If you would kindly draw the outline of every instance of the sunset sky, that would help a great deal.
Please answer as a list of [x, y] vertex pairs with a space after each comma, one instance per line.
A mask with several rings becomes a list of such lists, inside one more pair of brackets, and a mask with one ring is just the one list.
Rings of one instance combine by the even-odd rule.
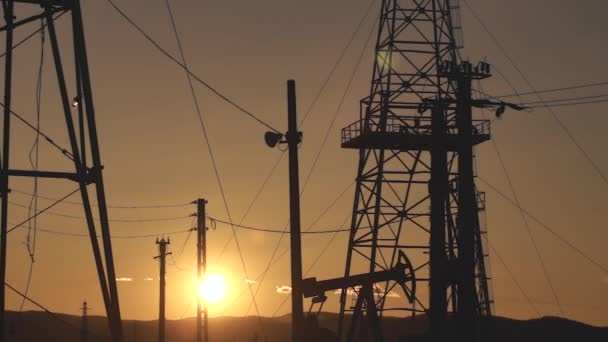
[[[104, 1], [83, 1], [84, 18], [109, 206], [148, 206], [189, 203], [200, 197], [208, 199], [208, 215], [225, 221], [227, 216], [183, 71], [152, 47]], [[286, 79], [297, 80], [299, 114], [302, 118], [372, 0], [308, 0], [210, 1], [176, 0], [171, 2], [191, 70], [277, 129], [286, 130]], [[493, 124], [492, 132], [523, 207], [603, 265], [608, 265], [605, 207], [608, 188], [547, 111], [539, 108], [531, 112], [510, 112]], [[467, 0], [538, 90], [608, 80], [606, 1], [521, 0], [501, 1]], [[307, 175], [353, 71], [355, 76], [302, 198], [302, 228], [317, 230], [343, 228], [352, 208], [357, 152], [340, 148], [340, 129], [358, 119], [359, 100], [368, 95], [373, 61], [373, 41], [364, 43], [378, 21], [378, 1], [303, 127], [304, 141], [299, 151], [302, 181]], [[92, 314], [105, 314], [88, 238], [53, 234], [48, 231], [87, 234], [84, 219], [45, 214], [39, 217], [35, 259], [30, 296], [56, 312], [77, 314], [82, 300], [88, 300]], [[267, 148], [262, 137], [266, 129], [197, 84], [196, 89], [234, 222], [239, 222], [282, 151]], [[184, 232], [193, 226], [195, 205], [166, 208], [110, 210], [112, 234], [118, 237], [172, 232], [167, 279], [167, 314], [170, 319], [195, 316], [196, 303], [195, 238]], [[608, 326], [608, 277], [530, 219], [531, 228], [567, 317], [592, 324]], [[232, 235], [230, 226], [218, 223], [208, 231], [209, 269], [223, 276], [227, 287], [224, 299], [210, 307], [211, 316], [254, 314], [246, 288], [246, 280], [257, 279], [266, 267], [280, 235], [241, 230], [237, 232], [248, 274], [244, 273], [234, 241], [220, 258], [219, 254]], [[517, 209], [480, 182], [479, 189], [487, 192], [487, 223], [490, 240], [542, 315], [560, 315]], [[156, 237], [113, 240], [121, 307], [124, 319], [156, 319], [158, 303], [158, 270]], [[608, 172], [607, 138], [608, 108], [607, 103], [554, 109], [601, 170]], [[474, 61], [487, 60], [521, 93], [531, 89], [464, 5], [462, 10], [465, 45], [462, 55]], [[282, 230], [288, 221], [287, 158], [284, 158], [242, 224]], [[14, 110], [33, 122], [35, 117], [35, 89], [41, 42], [37, 37], [15, 51]], [[164, 1], [116, 0], [119, 5], [170, 53], [178, 53]], [[501, 263], [490, 250], [492, 290], [497, 315], [519, 318], [536, 317]], [[46, 42], [40, 127], [62, 146], [68, 146], [49, 46]], [[254, 284], [261, 316], [283, 315], [290, 311], [289, 301], [278, 309], [287, 296], [277, 289], [290, 283], [288, 253], [271, 268], [262, 284]], [[26, 249], [27, 227], [10, 234], [7, 282], [20, 289], [25, 287], [30, 259]], [[348, 234], [339, 234], [308, 275], [324, 278], [343, 276]], [[477, 148], [478, 174], [510, 197], [508, 183], [492, 143], [488, 142]], [[29, 168], [28, 153], [35, 137], [31, 130], [15, 121], [12, 136], [12, 162], [15, 168]], [[33, 181], [13, 180], [9, 221], [14, 224], [25, 220]], [[306, 271], [326, 245], [331, 235], [304, 236], [302, 268]], [[40, 151], [40, 167], [52, 170], [69, 169], [68, 160], [43, 141]], [[58, 199], [76, 188], [68, 181], [42, 180], [39, 191], [42, 196]], [[483, 83], [484, 92], [496, 95], [513, 93], [507, 81], [498, 75]], [[82, 217], [82, 207], [64, 202], [50, 213]], [[569, 97], [607, 93], [608, 86], [579, 92], [571, 91], [553, 96]], [[73, 62], [67, 34], [61, 36], [66, 66]], [[9, 310], [18, 310], [22, 300], [7, 289]], [[70, 25], [67, 16], [56, 22], [61, 33], [66, 33]], [[345, 193], [318, 223], [315, 219], [346, 189]], [[331, 294], [326, 309], [338, 310], [338, 296]], [[16, 6], [17, 18], [29, 13], [26, 6]], [[20, 38], [38, 27], [34, 24], [18, 32]], [[284, 237], [278, 251], [287, 250], [289, 238]], [[360, 68], [355, 68], [361, 51], [365, 52]], [[41, 209], [53, 202], [40, 198]]]

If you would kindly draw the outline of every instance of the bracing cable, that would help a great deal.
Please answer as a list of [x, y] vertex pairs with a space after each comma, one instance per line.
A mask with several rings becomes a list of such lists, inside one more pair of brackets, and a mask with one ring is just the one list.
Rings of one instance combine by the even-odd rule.
[[[355, 76], [360, 66], [366, 51], [375, 31], [376, 26], [374, 23], [362, 47], [362, 49], [349, 79], [345, 90], [341, 98], [336, 110], [333, 115], [330, 125], [327, 129], [321, 145], [315, 156], [314, 160], [306, 176], [299, 195], [302, 196], [306, 189], [310, 181], [312, 175], [316, 169], [317, 164], [321, 154], [328, 140], [329, 135], [334, 125], [338, 115], [341, 111], [343, 104], [350, 89]], [[285, 234], [282, 234], [278, 240], [266, 268], [262, 274], [258, 286], [258, 292], [262, 282], [264, 281], [272, 265], [281, 243]], [[287, 224], [283, 231], [287, 232]]]
[[502, 257], [498, 252], [491, 242], [488, 239], [488, 244], [491, 250], [493, 255], [497, 258], [505, 270], [524, 298], [529, 305], [532, 310], [537, 316], [541, 316], [541, 314], [533, 303], [530, 297], [526, 292], [511, 270]]
[[[42, 310], [51, 317], [67, 326], [80, 331], [81, 328], [72, 324], [47, 308], [38, 302], [34, 300], [25, 294], [21, 292], [6, 282], [5, 281], [4, 285], [21, 297], [25, 299], [36, 306]], [[94, 336], [100, 340], [106, 340], [101, 337], [97, 335], [90, 332], [86, 332], [91, 335]]]
[[[60, 203], [74, 194], [79, 191], [80, 191], [80, 188], [76, 188], [75, 190], [71, 192], [64, 196], [45, 208], [39, 211], [35, 214], [31, 216], [30, 216], [25, 220], [14, 226], [8, 230], [6, 234], [10, 233], [15, 230], [34, 219], [40, 215], [44, 213]], [[0, 238], [4, 238], [4, 236], [0, 236]]]
[[189, 78], [195, 80], [223, 100], [244, 114], [248, 116], [267, 128], [279, 134], [279, 131], [274, 128], [270, 125], [251, 112], [247, 110], [225, 95], [216, 88], [193, 73], [184, 61], [180, 61], [166, 50], [145, 31], [132, 19], [112, 0], [106, 0], [115, 11], [151, 43], [156, 49], [180, 67], [187, 73]]
[[[11, 109], [10, 113], [27, 126], [32, 129], [38, 134], [44, 138], [50, 144], [57, 149], [70, 160], [74, 161], [73, 155], [66, 149], [61, 147], [56, 142], [47, 135], [25, 119], [22, 116]], [[6, 108], [4, 103], [0, 102], [0, 107]]]
[[[44, 26], [32, 32], [23, 38], [23, 39], [16, 43], [12, 46], [12, 50], [14, 50], [34, 37], [44, 29], [45, 29], [47, 25], [48, 24], [44, 23]], [[69, 11], [65, 10], [56, 15], [53, 19], [55, 21]], [[6, 51], [1, 54], [0, 53], [0, 58], [1, 58], [5, 57], [7, 52]]]
[[[170, 18], [176, 41], [180, 53], [181, 61], [180, 65], [182, 65], [186, 73], [195, 107], [206, 145], [208, 150], [215, 175], [222, 198], [227, 216], [231, 227], [234, 238], [239, 254], [242, 267], [247, 279], [248, 277], [248, 273], [243, 254], [235, 229], [228, 204], [227, 197], [225, 193], [219, 171], [211, 144], [196, 95], [193, 87], [192, 78], [197, 78], [189, 71], [179, 34], [170, 4], [169, 0], [165, 0], [165, 1]], [[252, 298], [257, 314], [260, 318], [259, 323], [263, 331], [263, 325], [261, 319], [259, 308], [254, 296], [253, 289], [249, 286]], [[277, 131], [250, 113], [245, 111], [245, 112], [264, 125], [276, 132]], [[114, 6], [112, 0], [107, 0]]]
[[[194, 204], [192, 201], [187, 203], [175, 203], [159, 204], [121, 205], [109, 205], [108, 208], [113, 209], [153, 209], [174, 208], [190, 206]], [[11, 189], [11, 192], [29, 196], [33, 195], [33, 193], [17, 189]], [[63, 204], [67, 204], [77, 206], [81, 206], [84, 204], [82, 202], [72, 201], [62, 201]], [[50, 201], [55, 201], [58, 199], [53, 197], [43, 196], [38, 193], [38, 198]]]
[[[346, 53], [352, 45], [363, 26], [370, 13], [372, 13], [371, 9], [377, 0], [372, 0], [359, 21], [346, 44], [341, 50], [337, 59], [334, 63], [318, 90], [313, 100], [309, 105], [300, 121], [299, 126], [301, 127], [310, 115], [324, 93], [331, 80], [346, 56]], [[256, 201], [263, 191], [267, 183], [274, 174], [275, 170], [285, 154], [283, 150], [279, 157], [269, 172], [261, 186], [252, 200], [240, 221], [239, 225], [242, 225]], [[217, 258], [221, 258], [232, 241], [232, 237], [230, 237], [221, 250]]]
[[557, 88], [540, 90], [535, 92], [522, 92], [517, 94], [513, 94], [501, 95], [494, 97], [497, 99], [507, 98], [517, 96], [521, 96], [541, 94], [571, 90], [590, 88], [606, 86], [608, 85], [608, 82], [592, 82], [594, 83], [589, 83], [571, 86], [568, 86]]
[[[468, 2], [467, 0], [462, 0], [475, 19], [477, 21], [513, 67], [517, 71], [536, 97], [542, 102], [546, 102], [542, 95], [537, 91], [530, 80], [510, 55], [502, 44], [485, 23], [478, 13], [475, 10]], [[608, 177], [590, 155], [583, 147], [565, 124], [552, 109], [551, 106], [545, 105], [540, 105], [543, 107], [550, 113], [552, 117], [570, 141], [576, 148], [582, 156], [595, 171], [607, 186], [608, 184]]]
[[578, 106], [583, 105], [596, 104], [607, 103], [608, 99], [603, 99], [605, 100], [584, 101], [567, 103], [552, 103], [542, 102], [542, 104], [529, 106], [526, 106], [526, 108], [534, 109], [535, 108], [545, 108], [549, 110], [551, 109], [549, 108], [559, 107], [563, 107]]
[[[308, 276], [321, 259], [322, 257], [327, 251], [338, 235], [337, 230], [332, 236], [326, 243], [319, 253], [305, 272], [303, 276]], [[271, 317], [275, 317], [281, 309], [286, 303], [289, 298], [290, 297], [286, 297], [278, 306], [273, 313]], [[341, 226], [346, 226], [347, 223], [351, 215], [349, 214], [344, 221]], [[350, 231], [350, 229], [346, 229], [346, 231]]]
[[[520, 209], [519, 212], [528, 236], [532, 244], [536, 256], [542, 269], [543, 275], [551, 291], [553, 297], [560, 313], [564, 316], [564, 312], [554, 284], [549, 273], [545, 260], [542, 255], [527, 218], [523, 210]], [[514, 200], [518, 207], [521, 207], [521, 203], [518, 196], [513, 182], [495, 137], [491, 141], [492, 145], [498, 159]]]
[[[155, 218], [135, 219], [109, 219], [108, 222], [125, 223], [135, 223], [158, 222], [177, 221], [193, 217], [196, 214], [190, 214], [190, 215], [170, 217]], [[52, 211], [49, 210], [44, 212], [46, 215], [62, 217], [72, 219], [85, 219], [84, 216], [65, 214]], [[10, 204], [18, 207], [25, 208], [29, 207], [12, 201], [9, 201]], [[96, 222], [100, 219], [95, 218]]]
[[584, 259], [607, 275], [608, 275], [608, 266], [606, 266], [592, 257], [560, 234], [555, 230], [535, 216], [531, 212], [520, 206], [512, 199], [490, 183], [480, 176], [477, 176], [477, 178], [502, 198], [513, 206], [523, 211], [527, 216], [552, 235]]
[[342, 49], [337, 59], [333, 65], [318, 91], [313, 100], [306, 111], [300, 122], [299, 126], [302, 126], [310, 114], [324, 92], [325, 89], [334, 75], [340, 65], [343, 61], [346, 56], [346, 52], [347, 52], [354, 42], [357, 36], [363, 27], [366, 20], [371, 13], [373, 13], [372, 9], [377, 0], [371, 0], [369, 5], [366, 9], [363, 16], [357, 24], [355, 29], [352, 33], [346, 45]]

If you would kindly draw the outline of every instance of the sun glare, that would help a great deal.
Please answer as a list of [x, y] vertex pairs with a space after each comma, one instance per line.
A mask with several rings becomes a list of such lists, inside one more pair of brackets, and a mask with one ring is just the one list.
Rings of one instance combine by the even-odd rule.
[[207, 276], [201, 283], [199, 286], [199, 295], [208, 303], [217, 303], [222, 300], [225, 295], [226, 291], [226, 284], [223, 276], [217, 274], [213, 274]]

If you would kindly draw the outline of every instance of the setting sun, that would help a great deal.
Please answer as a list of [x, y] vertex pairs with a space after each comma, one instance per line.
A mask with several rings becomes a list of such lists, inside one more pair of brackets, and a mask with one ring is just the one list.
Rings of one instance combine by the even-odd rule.
[[199, 294], [204, 298], [206, 302], [211, 303], [216, 303], [222, 300], [226, 292], [226, 284], [223, 276], [217, 274], [213, 274], [208, 276], [203, 280], [199, 286]]

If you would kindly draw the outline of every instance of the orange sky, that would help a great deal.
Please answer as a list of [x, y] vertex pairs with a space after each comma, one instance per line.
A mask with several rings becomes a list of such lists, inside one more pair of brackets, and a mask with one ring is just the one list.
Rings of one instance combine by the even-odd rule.
[[[210, 216], [227, 218], [183, 72], [157, 52], [111, 10], [105, 1], [84, 1], [83, 8], [109, 205], [147, 205], [190, 202], [199, 197], [207, 198]], [[174, 1], [175, 14], [192, 70], [277, 128], [286, 128], [285, 80], [297, 79], [299, 113], [303, 115], [367, 6], [370, 0], [297, 1]], [[588, 165], [544, 109], [528, 113], [509, 113], [493, 126], [493, 132], [523, 206], [600, 262], [608, 264], [604, 243], [608, 238], [603, 217], [607, 186]], [[584, 2], [539, 0], [486, 1], [469, 0], [538, 89], [605, 80], [608, 76], [605, 14], [608, 4], [600, 0], [588, 0]], [[238, 223], [281, 151], [266, 148], [262, 139], [265, 129], [197, 85], [197, 89], [234, 220]], [[87, 238], [54, 235], [39, 231], [31, 296], [55, 311], [77, 314], [81, 301], [87, 299], [95, 315], [104, 313]], [[373, 49], [367, 45], [364, 58], [302, 200], [302, 226], [306, 228], [355, 179], [357, 152], [339, 149], [339, 129], [358, 119], [358, 100], [368, 95]], [[598, 325], [608, 325], [608, 278], [532, 222], [531, 226], [567, 317]], [[479, 189], [487, 191], [489, 238], [543, 315], [559, 315], [517, 210], [482, 184]], [[157, 314], [157, 266], [155, 238], [114, 240], [117, 275], [134, 281], [118, 283], [124, 318], [154, 319]], [[302, 176], [308, 172], [378, 11], [376, 7], [303, 128], [304, 142], [300, 151]], [[176, 265], [168, 265], [167, 315], [172, 319], [195, 315], [195, 250], [192, 236], [181, 252], [187, 233], [170, 236]], [[246, 284], [236, 247], [232, 243], [221, 259], [217, 255], [231, 235], [230, 228], [220, 224], [209, 232], [210, 269], [225, 274], [229, 287], [225, 303], [212, 308], [211, 315], [246, 315], [250, 297], [236, 298]], [[555, 109], [602, 170], [608, 170], [605, 148], [606, 104]], [[159, 209], [111, 209], [110, 217], [119, 221], [183, 217], [178, 220], [134, 223], [112, 222], [112, 234], [119, 236], [185, 230], [191, 227], [194, 206]], [[248, 225], [282, 229], [288, 220], [286, 160], [282, 162], [244, 222]], [[466, 47], [462, 55], [476, 61], [485, 57], [521, 91], [530, 90], [467, 10], [463, 10]], [[16, 51], [14, 110], [34, 120], [34, 93], [40, 43], [36, 38]], [[177, 54], [164, 1], [116, 1], [171, 53]], [[492, 286], [498, 315], [526, 318], [534, 315], [500, 263], [491, 255]], [[67, 146], [59, 110], [56, 84], [47, 48], [43, 93], [42, 128], [62, 146]], [[238, 232], [250, 279], [260, 276], [272, 254], [278, 235]], [[270, 317], [285, 298], [274, 287], [289, 284], [288, 257], [284, 257], [272, 268], [259, 291], [260, 314]], [[24, 246], [26, 229], [10, 234], [8, 282], [19, 288], [24, 288], [29, 257]], [[322, 278], [341, 276], [345, 262], [347, 235], [339, 234], [310, 275]], [[492, 144], [488, 142], [477, 150], [478, 173], [505, 193], [510, 191]], [[35, 136], [20, 124], [13, 124], [13, 166], [28, 168], [27, 154]], [[351, 187], [314, 229], [338, 228], [350, 214], [353, 196]], [[37, 221], [40, 229], [85, 234], [84, 220], [44, 215]], [[330, 236], [304, 237], [304, 271], [314, 261]], [[47, 145], [41, 145], [41, 166], [50, 169], [69, 167], [68, 161]], [[74, 184], [58, 181], [41, 181], [40, 194], [57, 198], [74, 189]], [[498, 76], [483, 83], [485, 91], [494, 94], [512, 93], [506, 82]], [[54, 208], [55, 213], [82, 216], [79, 206], [67, 204]], [[26, 210], [12, 204], [9, 222], [19, 222], [27, 216]], [[31, 181], [13, 181], [11, 188], [31, 193]], [[30, 197], [14, 192], [10, 201], [26, 206]], [[9, 294], [9, 309], [19, 309], [20, 298]], [[329, 296], [328, 310], [337, 310], [337, 297]], [[65, 32], [68, 21], [59, 21], [60, 32]], [[284, 239], [278, 252], [287, 249], [289, 239]], [[284, 305], [278, 314], [288, 313], [290, 305]], [[71, 51], [66, 47], [65, 60], [69, 64]], [[41, 207], [51, 203], [41, 199]]]

